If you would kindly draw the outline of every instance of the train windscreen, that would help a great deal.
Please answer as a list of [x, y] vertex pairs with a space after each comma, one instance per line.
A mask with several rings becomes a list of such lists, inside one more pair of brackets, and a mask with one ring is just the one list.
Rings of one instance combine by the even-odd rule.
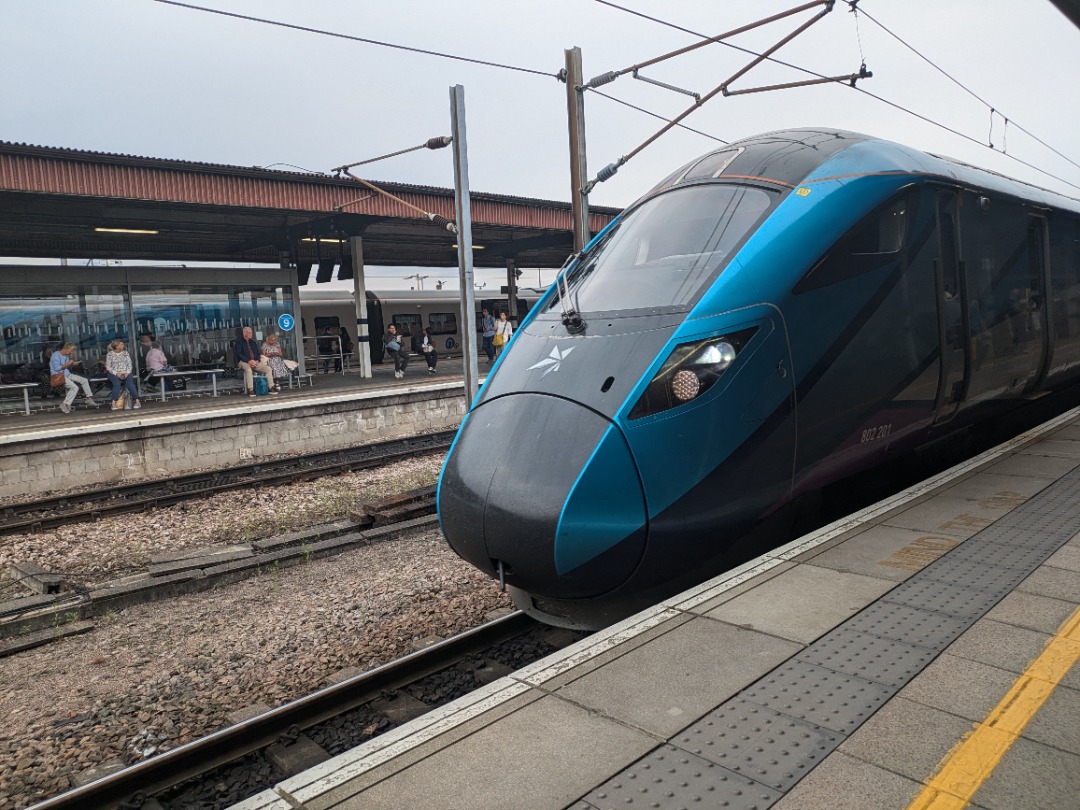
[[[620, 220], [568, 275], [568, 287], [576, 309], [585, 312], [683, 307], [690, 305], [704, 286], [716, 277], [741, 240], [756, 226], [773, 202], [773, 194], [758, 188], [727, 184], [708, 184], [678, 188], [649, 200]], [[559, 308], [558, 295], [551, 301], [551, 308]]]

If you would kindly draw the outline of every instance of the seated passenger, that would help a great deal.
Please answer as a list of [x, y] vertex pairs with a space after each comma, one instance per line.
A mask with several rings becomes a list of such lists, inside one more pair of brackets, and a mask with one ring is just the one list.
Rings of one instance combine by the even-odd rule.
[[127, 401], [122, 407], [126, 409], [137, 409], [142, 408], [133, 372], [133, 364], [130, 354], [126, 351], [124, 341], [117, 339], [109, 342], [109, 350], [106, 356], [105, 364], [106, 374], [112, 386], [111, 398], [113, 411], [120, 408], [119, 402], [121, 387], [127, 388]]
[[261, 346], [261, 355], [266, 358], [265, 363], [270, 367], [275, 381], [289, 378], [291, 373], [284, 357], [276, 333], [269, 333]]
[[253, 331], [251, 327], [244, 327], [242, 331], [242, 337], [234, 342], [234, 354], [238, 369], [243, 371], [246, 391], [249, 397], [255, 397], [253, 371], [257, 371], [266, 378], [270, 393], [275, 394], [280, 393], [280, 388], [275, 384], [270, 367], [261, 361], [261, 352], [253, 337]]
[[396, 325], [392, 323], [387, 327], [387, 331], [383, 337], [383, 344], [386, 351], [393, 359], [395, 371], [395, 378], [400, 379], [404, 377], [404, 373], [408, 363], [408, 354], [402, 343], [403, 337], [398, 335]]
[[423, 356], [426, 361], [429, 373], [435, 374], [438, 356], [434, 341], [431, 336], [431, 327], [425, 327], [422, 331], [413, 336], [412, 341], [412, 348], [414, 352]]
[[[147, 370], [146, 383], [152, 385], [158, 385], [158, 378], [155, 376], [157, 372], [168, 372], [175, 371], [174, 367], [170, 365], [164, 351], [156, 344], [151, 342], [143, 344], [148, 347], [145, 356], [145, 365]], [[174, 387], [169, 380], [166, 380], [166, 387], [169, 391]]]
[[70, 368], [78, 363], [72, 357], [76, 347], [74, 343], [66, 343], [51, 355], [50, 362], [50, 375], [62, 374], [64, 378], [64, 385], [66, 389], [66, 395], [61, 407], [62, 412], [66, 414], [71, 413], [71, 406], [78, 392], [80, 386], [83, 391], [87, 407], [99, 407], [93, 399], [93, 395], [87, 378], [71, 372]]

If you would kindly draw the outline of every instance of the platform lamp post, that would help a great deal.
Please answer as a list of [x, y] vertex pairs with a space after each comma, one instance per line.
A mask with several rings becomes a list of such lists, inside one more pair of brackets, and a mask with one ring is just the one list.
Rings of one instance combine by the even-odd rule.
[[[363, 241], [361, 236], [351, 236], [350, 243], [357, 328], [357, 347], [361, 376], [371, 378], [371, 341], [381, 337], [370, 335], [366, 298], [366, 282], [364, 274]], [[338, 178], [343, 174], [374, 192], [422, 215], [427, 219], [454, 234], [456, 227], [453, 222], [439, 215], [424, 210], [402, 199], [351, 173], [351, 168], [422, 149], [435, 150], [451, 145], [451, 137], [439, 136], [429, 139], [424, 143], [381, 156], [336, 167], [332, 170]], [[342, 211], [346, 207], [367, 199], [363, 197], [335, 206], [335, 211]], [[422, 290], [422, 278], [417, 275], [418, 282]]]
[[463, 85], [455, 85], [450, 88], [452, 135], [455, 175], [455, 206], [458, 243], [457, 248], [459, 271], [459, 284], [461, 289], [463, 366], [466, 408], [470, 407], [477, 395], [479, 367], [476, 343], [474, 277], [465, 113], [465, 98]]

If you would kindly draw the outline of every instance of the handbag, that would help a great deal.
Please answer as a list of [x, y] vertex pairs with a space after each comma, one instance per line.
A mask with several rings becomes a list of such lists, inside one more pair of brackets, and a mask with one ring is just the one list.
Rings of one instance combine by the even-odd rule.
[[296, 361], [290, 360], [288, 359], [284, 359], [283, 362], [288, 370], [296, 370], [300, 364]]
[[115, 408], [119, 410], [125, 408], [127, 403], [127, 390], [122, 390], [119, 395], [115, 403]]
[[267, 355], [263, 354], [261, 354], [259, 359], [261, 364], [269, 364], [270, 360], [270, 359]]
[[57, 388], [65, 385], [66, 381], [65, 375], [61, 372], [51, 374], [49, 380], [51, 388]]
[[505, 335], [501, 333], [497, 333], [494, 337], [493, 343], [495, 347], [501, 347], [505, 345], [506, 341]]
[[389, 341], [386, 345], [386, 350], [393, 352], [400, 351], [401, 347], [397, 341]]

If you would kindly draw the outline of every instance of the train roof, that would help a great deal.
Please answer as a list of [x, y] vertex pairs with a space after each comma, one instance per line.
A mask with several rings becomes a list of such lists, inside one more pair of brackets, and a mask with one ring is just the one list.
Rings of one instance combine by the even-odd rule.
[[855, 173], [898, 172], [935, 176], [961, 184], [1018, 196], [1047, 206], [1080, 211], [1080, 201], [949, 157], [927, 153], [888, 140], [843, 130], [806, 128], [782, 130], [754, 136], [735, 142], [694, 159], [669, 175], [627, 210], [654, 195], [675, 186], [711, 180], [742, 180], [777, 185], [791, 189], [815, 177], [822, 178], [830, 175], [828, 163], [842, 152], [849, 151], [853, 160], [845, 160], [845, 168], [855, 168]]
[[[460, 290], [374, 290], [369, 288], [368, 292], [381, 301], [411, 301], [415, 302], [432, 301], [461, 300]], [[300, 297], [302, 302], [352, 300], [353, 294], [352, 290], [312, 290], [301, 286]], [[546, 288], [526, 287], [518, 287], [518, 295], [538, 297], [546, 292]], [[485, 294], [482, 290], [475, 294], [476, 301], [505, 298], [506, 294], [498, 293]]]

